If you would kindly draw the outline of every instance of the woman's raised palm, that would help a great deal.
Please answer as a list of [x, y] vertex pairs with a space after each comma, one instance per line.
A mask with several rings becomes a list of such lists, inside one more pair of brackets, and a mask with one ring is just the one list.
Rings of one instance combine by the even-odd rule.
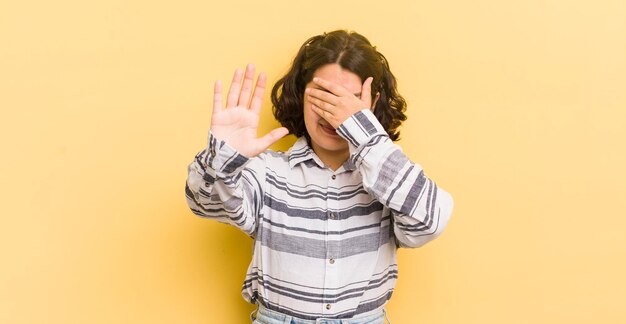
[[261, 138], [257, 137], [257, 131], [263, 96], [266, 83], [266, 77], [262, 72], [258, 77], [254, 90], [252, 89], [255, 72], [255, 67], [249, 63], [244, 74], [240, 69], [236, 70], [229, 90], [225, 109], [222, 104], [222, 86], [220, 81], [215, 82], [214, 95], [214, 103], [211, 124], [211, 131], [216, 138], [224, 141], [244, 156], [253, 157], [259, 154], [281, 138], [288, 134], [288, 130], [284, 127], [276, 128]]

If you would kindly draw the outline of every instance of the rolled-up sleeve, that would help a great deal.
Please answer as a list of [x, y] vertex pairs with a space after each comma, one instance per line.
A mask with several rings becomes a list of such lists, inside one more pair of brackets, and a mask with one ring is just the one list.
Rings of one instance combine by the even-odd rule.
[[210, 133], [207, 147], [198, 153], [188, 168], [188, 176], [185, 187], [187, 204], [193, 213], [201, 217], [212, 219], [235, 226], [251, 236], [255, 235], [258, 215], [262, 207], [263, 184], [265, 171], [265, 166], [263, 155], [252, 158], [245, 157], [224, 142], [217, 139]]
[[403, 152], [401, 148], [390, 139], [382, 126], [371, 111], [366, 109], [356, 113], [346, 120], [338, 129], [338, 134], [348, 141], [350, 149], [350, 161], [361, 172], [365, 189], [383, 204], [389, 208], [393, 217], [395, 237], [402, 247], [420, 247], [440, 235], [447, 225], [452, 213], [454, 203], [450, 194], [442, 189], [431, 179], [427, 176], [420, 165], [411, 161]]

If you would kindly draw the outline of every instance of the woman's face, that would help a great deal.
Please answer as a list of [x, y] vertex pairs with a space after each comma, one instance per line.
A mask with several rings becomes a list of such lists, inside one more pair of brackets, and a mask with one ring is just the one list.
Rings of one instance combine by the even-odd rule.
[[[308, 95], [304, 96], [304, 119], [306, 128], [311, 140], [311, 145], [315, 153], [327, 164], [328, 159], [333, 159], [342, 158], [344, 162], [349, 156], [348, 142], [338, 135], [333, 127], [320, 116], [312, 110]], [[361, 95], [362, 81], [359, 76], [352, 72], [344, 69], [337, 63], [323, 65], [314, 72], [313, 77], [319, 77], [326, 80], [340, 85], [358, 97]], [[311, 81], [305, 87], [319, 88], [320, 87]]]

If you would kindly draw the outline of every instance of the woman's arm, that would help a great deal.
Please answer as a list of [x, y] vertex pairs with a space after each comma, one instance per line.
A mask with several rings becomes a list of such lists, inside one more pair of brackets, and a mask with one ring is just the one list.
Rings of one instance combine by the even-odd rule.
[[265, 178], [265, 164], [261, 153], [279, 139], [287, 134], [287, 129], [282, 127], [275, 129], [265, 136], [257, 138], [257, 131], [263, 95], [266, 83], [265, 74], [260, 74], [253, 89], [255, 70], [253, 65], [249, 64], [244, 74], [240, 69], [236, 70], [229, 90], [225, 108], [222, 107], [222, 89], [220, 80], [215, 83], [214, 94], [214, 103], [211, 121], [211, 128], [207, 148], [198, 153], [188, 168], [188, 177], [186, 185], [186, 194], [188, 205], [195, 214], [205, 217], [210, 217], [222, 222], [232, 224], [250, 235], [254, 235], [256, 228], [256, 218], [261, 209], [263, 190], [262, 184]]
[[419, 247], [439, 236], [450, 219], [453, 207], [453, 200], [451, 195], [436, 185], [432, 179], [428, 178], [419, 164], [414, 163], [404, 154], [399, 146], [393, 143], [376, 118], [370, 110], [366, 109], [354, 114], [338, 127], [337, 132], [348, 141], [351, 154], [350, 160], [362, 174], [364, 188], [383, 204], [391, 210], [394, 221], [394, 233], [401, 246], [408, 247]]
[[453, 200], [450, 194], [440, 188], [426, 176], [421, 166], [410, 161], [398, 146], [393, 143], [380, 123], [371, 111], [374, 106], [371, 99], [371, 91], [372, 77], [363, 82], [360, 99], [340, 85], [315, 77], [314, 82], [327, 91], [311, 88], [306, 89], [307, 98], [312, 104], [314, 111], [336, 128], [338, 134], [348, 141], [351, 161], [362, 174], [364, 188], [384, 205], [391, 209], [394, 222], [394, 234], [402, 247], [418, 247], [437, 237], [447, 225], [453, 209]]

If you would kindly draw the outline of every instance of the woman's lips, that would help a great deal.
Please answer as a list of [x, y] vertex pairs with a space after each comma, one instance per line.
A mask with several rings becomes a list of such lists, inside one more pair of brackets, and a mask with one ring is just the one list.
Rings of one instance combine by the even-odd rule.
[[336, 131], [332, 126], [328, 125], [326, 125], [320, 124], [321, 127], [323, 131], [330, 135], [338, 136]]

